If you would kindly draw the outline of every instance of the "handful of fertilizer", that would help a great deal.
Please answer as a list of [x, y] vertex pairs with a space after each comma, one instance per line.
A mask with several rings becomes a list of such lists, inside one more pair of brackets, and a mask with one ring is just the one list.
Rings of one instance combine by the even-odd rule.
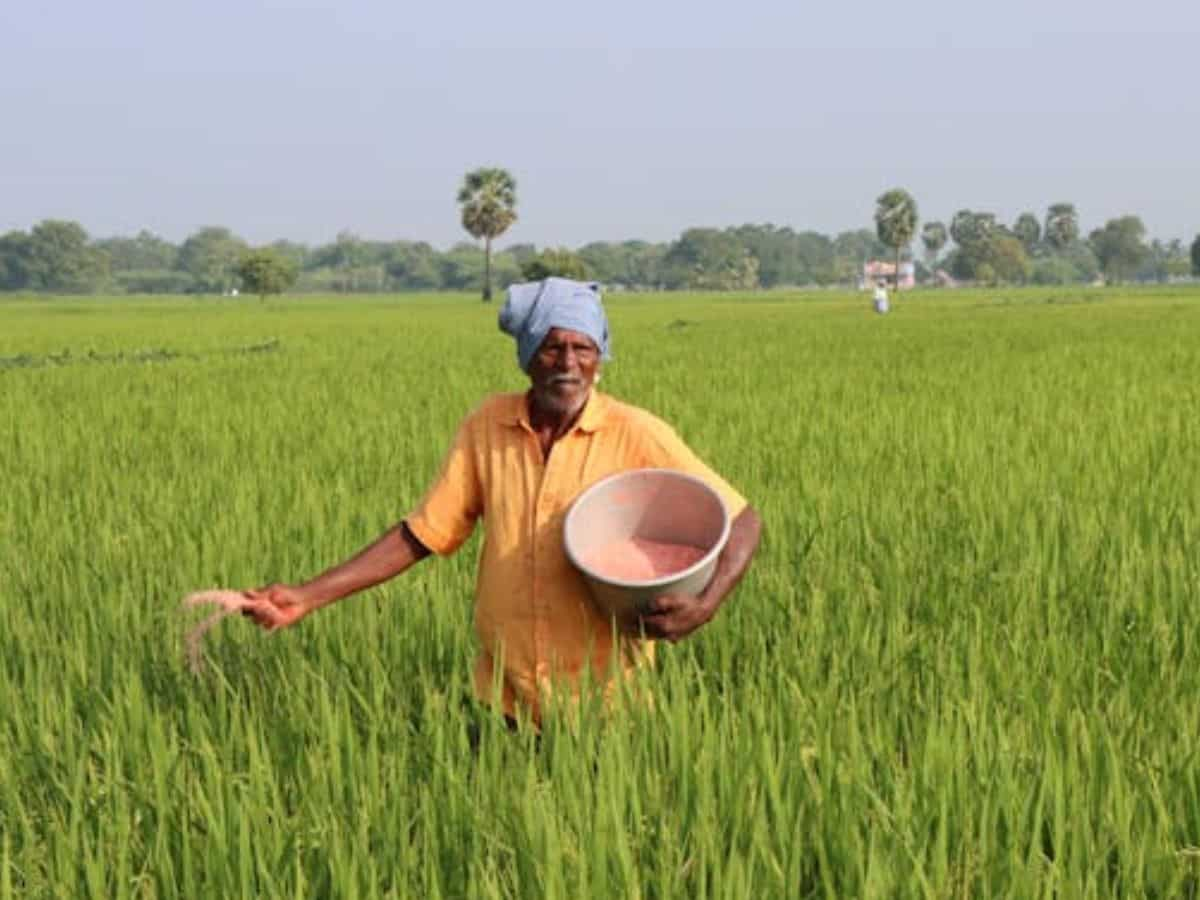
[[189, 667], [193, 673], [198, 676], [204, 671], [202, 642], [204, 635], [226, 617], [240, 612], [249, 606], [250, 602], [241, 591], [214, 589], [193, 593], [184, 598], [181, 605], [185, 608], [193, 608], [203, 606], [215, 606], [216, 610], [189, 630], [185, 638], [186, 650]]

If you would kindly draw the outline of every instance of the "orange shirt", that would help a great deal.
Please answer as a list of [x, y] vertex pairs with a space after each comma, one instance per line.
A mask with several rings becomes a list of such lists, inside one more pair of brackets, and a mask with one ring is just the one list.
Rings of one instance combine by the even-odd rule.
[[[428, 548], [441, 556], [454, 552], [470, 535], [480, 517], [485, 531], [477, 575], [475, 625], [481, 648], [475, 671], [475, 696], [490, 704], [498, 678], [504, 712], [513, 716], [518, 702], [538, 721], [543, 697], [565, 684], [572, 690], [587, 665], [598, 684], [608, 677], [613, 647], [612, 625], [594, 609], [584, 577], [570, 564], [563, 545], [563, 520], [573, 500], [590, 485], [614, 472], [643, 467], [671, 468], [699, 476], [719, 493], [733, 518], [745, 508], [746, 500], [699, 459], [666, 423], [649, 413], [594, 391], [572, 430], [556, 441], [545, 461], [528, 415], [525, 393], [493, 395], [463, 421], [438, 476], [414, 512], [405, 519], [410, 530]], [[620, 665], [624, 670], [652, 658], [652, 642], [621, 635]]]

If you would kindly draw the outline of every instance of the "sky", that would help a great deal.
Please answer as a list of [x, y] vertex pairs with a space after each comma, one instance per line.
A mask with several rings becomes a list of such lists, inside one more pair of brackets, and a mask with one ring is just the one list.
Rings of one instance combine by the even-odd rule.
[[574, 247], [596, 240], [672, 240], [686, 227], [770, 223], [830, 233], [871, 225], [875, 198], [890, 187], [904, 187], [915, 196], [922, 220], [948, 220], [960, 207], [992, 211], [1004, 222], [1059, 201], [1075, 202], [1085, 232], [1120, 214], [1140, 214], [1152, 237], [1192, 239], [1200, 230], [1200, 4], [1192, 0], [1040, 0], [988, 4], [919, 0], [906, 3], [704, 2], [507, 3], [399, 2], [282, 3], [257, 0], [61, 2], [0, 4], [0, 233], [51, 218], [76, 219], [98, 238], [149, 230], [176, 242], [203, 225], [224, 224], [254, 244], [283, 239], [322, 244], [344, 229], [372, 240], [424, 240], [443, 248], [465, 239], [454, 198], [465, 171], [481, 166], [504, 166], [518, 181], [518, 220], [498, 246], [519, 242]]

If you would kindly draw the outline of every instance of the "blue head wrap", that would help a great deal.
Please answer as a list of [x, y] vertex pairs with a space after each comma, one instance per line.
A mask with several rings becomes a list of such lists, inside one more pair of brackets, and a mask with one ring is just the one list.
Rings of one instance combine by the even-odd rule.
[[600, 350], [602, 360], [610, 359], [608, 322], [601, 302], [598, 284], [550, 276], [541, 282], [514, 284], [508, 288], [507, 299], [499, 314], [499, 328], [516, 339], [519, 365], [523, 371], [527, 371], [534, 355], [551, 329], [556, 327], [578, 332], [591, 338]]

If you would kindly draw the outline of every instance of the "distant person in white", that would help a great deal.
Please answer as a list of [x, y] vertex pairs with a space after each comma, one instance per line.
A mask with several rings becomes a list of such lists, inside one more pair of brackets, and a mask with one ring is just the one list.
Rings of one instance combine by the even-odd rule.
[[889, 310], [889, 304], [887, 291], [882, 281], [876, 283], [874, 294], [873, 303], [875, 311], [880, 314], [886, 314]]

